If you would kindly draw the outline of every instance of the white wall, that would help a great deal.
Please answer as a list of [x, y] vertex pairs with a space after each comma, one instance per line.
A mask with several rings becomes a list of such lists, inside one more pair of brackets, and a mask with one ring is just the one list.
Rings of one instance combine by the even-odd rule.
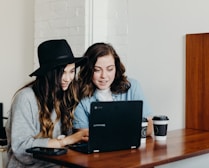
[[39, 65], [37, 55], [37, 48], [40, 43], [46, 40], [53, 39], [59, 39], [63, 38], [67, 40], [71, 47], [75, 57], [80, 57], [83, 53], [86, 42], [85, 35], [86, 31], [85, 16], [87, 17], [88, 11], [86, 4], [89, 0], [35, 0], [35, 21], [34, 25], [35, 29], [35, 49], [34, 58], [35, 70]]
[[[162, 0], [109, 0], [105, 1], [107, 6], [101, 10], [97, 10], [103, 6], [99, 0], [95, 0], [96, 5], [94, 12], [94, 29], [93, 33], [95, 35], [100, 33], [100, 35], [93, 38], [93, 42], [102, 41], [106, 41], [112, 43], [122, 58], [123, 61], [126, 66], [128, 76], [133, 77], [139, 80], [152, 109], [155, 115], [167, 115], [170, 119], [168, 130], [183, 128], [185, 125], [185, 43], [185, 34], [192, 33], [209, 32], [209, 24], [208, 20], [209, 12], [208, 7], [209, 1], [205, 0], [178, 0], [174, 1]], [[99, 16], [105, 16], [105, 11], [108, 19], [103, 22], [104, 17]], [[107, 33], [107, 36], [102, 36], [101, 33]], [[108, 26], [108, 31], [103, 31]], [[106, 27], [103, 24], [106, 23]]]
[[123, 62], [125, 63], [127, 59], [128, 53], [128, 47], [127, 49], [128, 43], [128, 10], [128, 1], [126, 0], [93, 0], [93, 9], [92, 30], [92, 43], [99, 42], [104, 42], [111, 43], [114, 47], [120, 56]]
[[128, 0], [129, 24], [128, 47], [129, 50], [127, 66], [128, 74], [140, 80], [146, 94], [155, 114], [165, 114], [169, 116], [170, 120], [169, 129], [175, 129], [184, 127], [185, 113], [185, 38], [185, 34], [192, 33], [209, 32], [209, 21], [208, 23], [209, 12], [208, 8], [209, 4], [209, 0], [177, 0], [173, 1], [163, 0]]
[[0, 31], [0, 76], [1, 80], [0, 89], [0, 102], [4, 102], [4, 112], [5, 116], [10, 107], [12, 97], [16, 90], [31, 79], [28, 75], [32, 72], [33, 68], [33, 47], [34, 38], [33, 40], [34, 32], [33, 26], [34, 18], [34, 6], [32, 0], [5, 0], [1, 1], [0, 10], [0, 20], [1, 24]]

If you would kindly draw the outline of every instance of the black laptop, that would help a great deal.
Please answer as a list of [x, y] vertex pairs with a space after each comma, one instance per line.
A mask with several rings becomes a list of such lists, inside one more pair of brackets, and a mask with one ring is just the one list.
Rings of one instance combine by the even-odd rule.
[[102, 152], [121, 150], [128, 149], [134, 149], [140, 147], [141, 129], [142, 111], [143, 101], [112, 101], [110, 102], [92, 102], [91, 104], [89, 120], [89, 141], [86, 143], [80, 143], [68, 146], [71, 149], [85, 153]]

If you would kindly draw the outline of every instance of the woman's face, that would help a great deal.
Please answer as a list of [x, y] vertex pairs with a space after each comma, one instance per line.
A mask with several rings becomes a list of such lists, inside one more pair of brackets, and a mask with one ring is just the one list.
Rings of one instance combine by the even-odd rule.
[[110, 53], [109, 55], [101, 56], [103, 57], [98, 57], [96, 64], [95, 62], [93, 78], [92, 80], [94, 84], [95, 84], [98, 89], [102, 90], [106, 89], [110, 87], [115, 78], [116, 70], [115, 66], [115, 62], [114, 58]]
[[62, 76], [61, 83], [62, 90], [64, 91], [68, 89], [69, 85], [74, 78], [75, 76], [75, 65], [74, 63], [72, 64], [68, 64], [65, 68]]

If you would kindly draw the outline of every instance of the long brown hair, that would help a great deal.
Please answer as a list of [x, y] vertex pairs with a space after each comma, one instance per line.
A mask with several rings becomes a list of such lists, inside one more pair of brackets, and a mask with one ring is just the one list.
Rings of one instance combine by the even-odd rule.
[[130, 83], [127, 79], [126, 75], [125, 74], [125, 67], [121, 61], [119, 56], [111, 44], [103, 43], [95, 43], [87, 49], [88, 50], [84, 53], [84, 57], [87, 57], [88, 62], [84, 65], [80, 67], [80, 70], [78, 76], [79, 83], [80, 87], [80, 91], [79, 98], [88, 97], [92, 96], [96, 88], [97, 87], [93, 84], [92, 79], [94, 72], [94, 67], [98, 58], [106, 55], [111, 54], [114, 58], [115, 62], [116, 72], [115, 78], [112, 84], [111, 85], [111, 91], [114, 93], [122, 93], [127, 92], [127, 91], [130, 87]]
[[[73, 113], [73, 112], [75, 108], [78, 103], [77, 94], [78, 87], [76, 81], [75, 83], [75, 79], [70, 83], [69, 88], [65, 91], [62, 90], [61, 85], [61, 81], [62, 75], [64, 71], [65, 66], [61, 66], [57, 68], [46, 73], [46, 75], [42, 76], [37, 76], [35, 80], [21, 88], [21, 89], [26, 87], [31, 86], [35, 94], [37, 100], [39, 112], [40, 129], [40, 133], [34, 137], [38, 138], [43, 137], [47, 137], [52, 138], [53, 134], [54, 124], [60, 120], [61, 120], [61, 128], [62, 134], [67, 134], [72, 127]], [[51, 115], [53, 110], [55, 110], [57, 117], [54, 123], [51, 119]]]

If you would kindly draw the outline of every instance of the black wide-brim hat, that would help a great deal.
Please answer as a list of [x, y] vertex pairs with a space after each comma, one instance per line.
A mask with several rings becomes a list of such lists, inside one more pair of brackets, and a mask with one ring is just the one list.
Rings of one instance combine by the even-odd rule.
[[49, 71], [59, 66], [64, 65], [75, 63], [75, 67], [77, 67], [85, 63], [85, 58], [83, 57], [74, 57], [73, 53], [70, 46], [69, 45], [65, 39], [58, 39], [54, 40], [51, 40], [45, 41], [38, 46], [38, 56], [40, 67], [28, 76], [42, 76], [46, 74]]

